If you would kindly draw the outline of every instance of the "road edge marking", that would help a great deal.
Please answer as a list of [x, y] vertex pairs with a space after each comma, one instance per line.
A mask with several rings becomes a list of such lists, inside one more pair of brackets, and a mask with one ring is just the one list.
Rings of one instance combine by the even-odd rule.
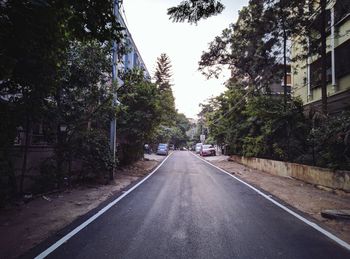
[[35, 259], [40, 259], [44, 258], [50, 254], [63, 244], [65, 243], [71, 238], [91, 223], [107, 211], [121, 200], [138, 187], [154, 174], [165, 162], [173, 153], [170, 153], [154, 170], [139, 182], [131, 188], [114, 200], [100, 210], [84, 222], [78, 226], [70, 232], [61, 238], [45, 250], [35, 257]]
[[197, 155], [190, 152], [192, 155], [201, 160], [212, 166], [222, 172], [230, 176], [253, 190], [274, 204], [287, 212], [305, 223], [315, 229], [335, 242], [348, 250], [350, 250], [350, 244], [341, 239], [328, 231], [321, 227], [317, 224], [307, 219], [290, 209], [273, 199], [269, 196], [256, 188], [235, 176], [231, 174], [225, 170], [217, 166], [202, 158]]

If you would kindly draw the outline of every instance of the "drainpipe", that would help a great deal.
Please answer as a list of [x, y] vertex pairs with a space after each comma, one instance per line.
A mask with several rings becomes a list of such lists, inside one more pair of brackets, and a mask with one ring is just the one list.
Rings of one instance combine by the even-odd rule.
[[[311, 84], [311, 77], [310, 66], [311, 62], [310, 51], [310, 39], [307, 35], [307, 101], [311, 101], [312, 97]], [[307, 1], [308, 13], [310, 13], [310, 11], [309, 4], [310, 4], [308, 0]]]
[[310, 65], [311, 61], [310, 54], [310, 40], [308, 36], [307, 41], [307, 52], [308, 50], [307, 57], [307, 99], [309, 102], [312, 98], [311, 85], [311, 80]]
[[336, 84], [335, 67], [335, 29], [334, 25], [335, 21], [334, 16], [334, 2], [332, 6], [331, 7], [331, 58], [332, 76], [332, 86], [334, 93], [336, 90]]

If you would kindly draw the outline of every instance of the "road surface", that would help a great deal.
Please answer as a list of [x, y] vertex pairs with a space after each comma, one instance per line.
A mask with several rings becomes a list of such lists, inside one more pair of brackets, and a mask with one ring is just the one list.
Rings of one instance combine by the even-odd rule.
[[350, 252], [327, 237], [275, 205], [253, 190], [226, 174], [199, 159], [189, 152], [183, 151], [173, 153], [158, 170], [156, 173], [105, 213], [51, 253], [48, 258], [197, 258], [318, 258], [350, 258]]

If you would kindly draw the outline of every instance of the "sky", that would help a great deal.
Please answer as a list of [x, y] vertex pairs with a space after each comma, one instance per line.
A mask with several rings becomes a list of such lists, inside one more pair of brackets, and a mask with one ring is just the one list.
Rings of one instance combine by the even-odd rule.
[[147, 67], [152, 77], [153, 76], [157, 59], [162, 53], [166, 53], [170, 58], [172, 66], [172, 75], [173, 90], [176, 106], [179, 112], [183, 113], [189, 118], [195, 118], [200, 110], [199, 104], [205, 102], [208, 98], [218, 95], [225, 90], [223, 83], [228, 79], [229, 71], [224, 72], [220, 78], [207, 80], [198, 70], [198, 65], [202, 52], [208, 50], [208, 44], [226, 28], [238, 19], [238, 12], [243, 6], [247, 5], [248, 0], [223, 0], [222, 2], [226, 7], [223, 13], [205, 20], [200, 21], [197, 25], [191, 25], [187, 23], [174, 23], [170, 21], [167, 13], [167, 9], [178, 4], [182, 0], [124, 0], [123, 5], [122, 12], [128, 28]]

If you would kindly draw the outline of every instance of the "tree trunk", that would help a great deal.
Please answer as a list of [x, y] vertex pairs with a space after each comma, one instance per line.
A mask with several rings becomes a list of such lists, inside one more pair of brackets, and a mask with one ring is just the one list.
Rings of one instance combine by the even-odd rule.
[[22, 166], [21, 171], [20, 182], [19, 193], [22, 194], [23, 194], [24, 186], [24, 179], [26, 175], [27, 167], [27, 159], [29, 143], [30, 129], [30, 121], [29, 116], [30, 115], [26, 114], [26, 124], [25, 131], [26, 129], [25, 140], [25, 144], [23, 154]]
[[321, 21], [320, 25], [321, 53], [321, 86], [322, 106], [322, 110], [323, 114], [327, 115], [328, 111], [327, 102], [327, 55], [326, 42], [327, 38], [326, 31], [326, 23], [327, 25], [326, 16], [326, 10], [327, 0], [320, 0], [321, 13], [320, 15]]

